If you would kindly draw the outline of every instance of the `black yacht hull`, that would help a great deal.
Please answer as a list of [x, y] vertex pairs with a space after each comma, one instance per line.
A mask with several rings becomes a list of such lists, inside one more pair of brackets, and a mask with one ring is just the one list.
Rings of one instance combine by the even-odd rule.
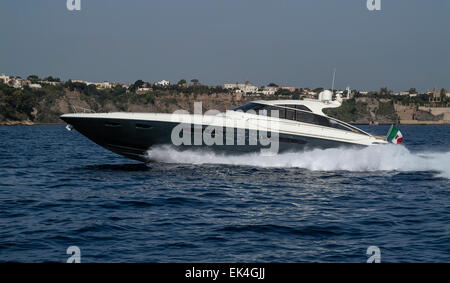
[[[145, 162], [151, 161], [151, 156], [145, 153], [153, 146], [164, 145], [173, 145], [171, 137], [173, 128], [180, 124], [175, 122], [152, 121], [144, 120], [100, 118], [76, 117], [72, 117], [62, 116], [61, 119], [72, 126], [79, 132], [97, 144], [113, 152], [129, 158]], [[300, 150], [307, 148], [325, 148], [354, 145], [356, 144], [324, 139], [296, 135], [284, 134], [280, 134], [277, 152]], [[234, 145], [225, 145], [225, 133], [224, 136], [224, 145], [218, 145], [206, 146], [205, 144], [199, 145], [185, 145], [175, 146], [179, 150], [208, 148], [217, 151], [222, 151], [231, 154], [237, 154], [245, 152], [258, 152], [263, 148], [269, 148], [269, 146], [261, 146], [259, 142], [255, 145], [249, 145], [248, 138], [250, 133], [246, 131], [244, 143], [242, 140], [238, 141], [238, 136], [235, 128]], [[207, 127], [203, 125], [203, 130]]]

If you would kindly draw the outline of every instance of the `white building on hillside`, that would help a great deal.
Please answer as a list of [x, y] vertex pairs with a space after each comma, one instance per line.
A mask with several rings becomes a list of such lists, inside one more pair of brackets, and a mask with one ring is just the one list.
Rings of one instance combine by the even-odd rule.
[[50, 85], [54, 86], [64, 84], [61, 82], [45, 81], [38, 81], [39, 84], [44, 85]]
[[273, 95], [277, 92], [278, 88], [279, 87], [271, 87], [267, 86], [260, 92], [264, 95]]
[[306, 95], [308, 95], [310, 97], [314, 97], [318, 94], [312, 90], [307, 89], [307, 90], [304, 91]]
[[249, 93], [257, 93], [258, 91], [258, 87], [253, 85], [249, 82], [248, 81], [244, 84], [236, 83], [235, 84], [229, 83], [224, 84], [224, 88], [227, 89], [233, 90], [234, 89], [239, 90], [235, 92], [242, 92], [246, 94]]
[[10, 77], [8, 83], [11, 86], [15, 88], [21, 88], [26, 85], [30, 85], [32, 83], [28, 80], [24, 80], [19, 77]]
[[90, 82], [83, 80], [70, 80], [74, 83], [82, 83], [87, 85], [87, 86], [91, 85], [95, 85], [97, 89], [108, 89], [113, 87], [113, 85], [112, 83], [107, 81], [101, 82]]
[[10, 82], [11, 78], [8, 76], [3, 74], [1, 75], [0, 76], [0, 81], [6, 84], [7, 84]]
[[136, 92], [136, 93], [140, 94], [152, 91], [153, 89], [150, 87], [141, 87], [137, 89]]
[[104, 81], [106, 82], [98, 83], [93, 83], [91, 84], [95, 84], [96, 87], [102, 89], [107, 89], [112, 88], [112, 84], [110, 82]]
[[231, 90], [236, 88], [240, 88], [237, 86], [240, 84], [235, 83], [237, 84], [229, 83], [225, 83], [224, 86], [225, 89], [229, 89]]
[[284, 90], [287, 90], [291, 92], [295, 92], [297, 89], [298, 91], [298, 87], [281, 86], [280, 88]]
[[162, 80], [158, 82], [157, 81], [156, 85], [163, 86], [168, 86], [170, 85], [170, 81], [164, 80]]
[[72, 83], [82, 83], [87, 85], [91, 84], [90, 83], [84, 80], [71, 80]]

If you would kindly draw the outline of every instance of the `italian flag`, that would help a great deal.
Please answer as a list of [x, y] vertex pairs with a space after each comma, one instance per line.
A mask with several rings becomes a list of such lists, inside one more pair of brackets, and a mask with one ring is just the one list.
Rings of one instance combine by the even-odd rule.
[[392, 125], [389, 131], [387, 136], [387, 140], [395, 144], [400, 144], [403, 140], [403, 136], [399, 130], [394, 126]]

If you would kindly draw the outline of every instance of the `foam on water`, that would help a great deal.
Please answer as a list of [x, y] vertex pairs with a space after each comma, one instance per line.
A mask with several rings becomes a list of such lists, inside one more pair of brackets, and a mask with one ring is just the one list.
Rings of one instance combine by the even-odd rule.
[[149, 158], [153, 161], [169, 163], [194, 164], [211, 164], [236, 165], [262, 167], [301, 168], [316, 171], [337, 171], [342, 170], [356, 172], [379, 171], [401, 171], [405, 172], [424, 171], [430, 171], [439, 172], [438, 176], [450, 179], [450, 152], [426, 152], [412, 153], [405, 146], [393, 145], [380, 145], [362, 148], [341, 148], [317, 149], [294, 152], [283, 153], [272, 156], [267, 156], [257, 153], [251, 153], [239, 155], [226, 155], [207, 150], [193, 150], [179, 151], [170, 146], [164, 146], [152, 148], [148, 152]]

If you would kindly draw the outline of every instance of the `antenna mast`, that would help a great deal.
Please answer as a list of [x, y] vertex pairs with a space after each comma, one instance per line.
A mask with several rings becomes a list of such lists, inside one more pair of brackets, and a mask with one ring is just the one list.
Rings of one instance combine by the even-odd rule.
[[335, 79], [336, 69], [335, 67], [333, 73], [332, 88], [332, 92], [334, 92], [334, 87]]

